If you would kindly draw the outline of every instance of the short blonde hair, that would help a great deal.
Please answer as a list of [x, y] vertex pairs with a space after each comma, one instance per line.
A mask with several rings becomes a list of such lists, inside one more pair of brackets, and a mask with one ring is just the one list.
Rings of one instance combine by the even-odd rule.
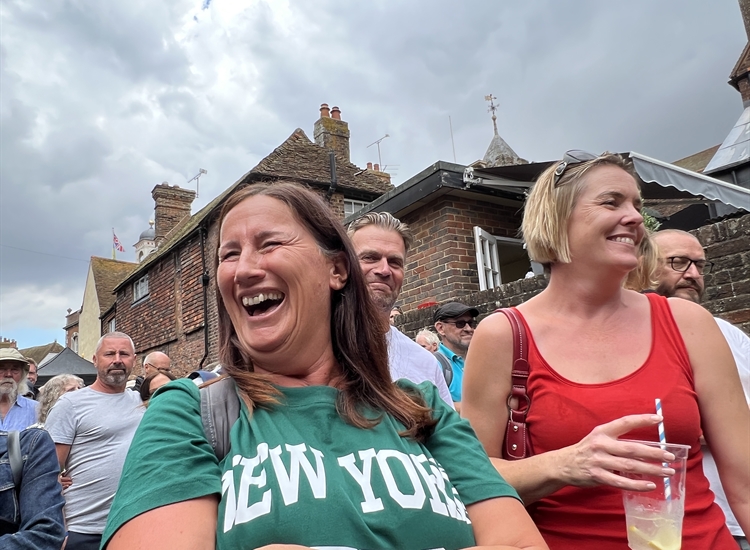
[[[535, 184], [525, 204], [522, 226], [522, 232], [530, 259], [548, 267], [554, 262], [571, 263], [567, 226], [569, 218], [586, 181], [585, 175], [594, 167], [608, 165], [619, 167], [632, 176], [640, 188], [640, 180], [633, 170], [632, 163], [613, 153], [606, 152], [590, 161], [569, 165], [557, 182], [555, 173], [560, 163], [555, 163], [542, 173]], [[639, 256], [644, 256], [647, 252], [655, 258], [655, 252], [648, 252], [653, 246], [649, 239], [644, 238], [639, 248]], [[654, 261], [653, 270], [657, 266]]]

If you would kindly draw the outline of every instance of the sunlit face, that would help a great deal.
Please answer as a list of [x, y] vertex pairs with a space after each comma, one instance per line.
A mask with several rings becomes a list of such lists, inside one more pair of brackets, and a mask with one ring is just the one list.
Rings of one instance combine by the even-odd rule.
[[398, 232], [373, 225], [368, 225], [355, 232], [352, 236], [352, 241], [372, 300], [382, 312], [389, 314], [398, 297], [404, 280], [405, 252], [404, 240]]
[[302, 354], [315, 352], [322, 346], [330, 346], [331, 292], [343, 288], [347, 278], [345, 262], [340, 256], [330, 259], [322, 253], [313, 237], [294, 216], [287, 204], [267, 196], [260, 195], [247, 198], [228, 213], [221, 226], [217, 282], [223, 302], [243, 350], [252, 358], [256, 368], [263, 364], [277, 372], [284, 369], [284, 360], [291, 366]]
[[625, 274], [638, 266], [638, 248], [645, 234], [642, 215], [640, 213], [641, 204], [640, 191], [636, 182], [626, 171], [616, 166], [602, 165], [591, 169], [585, 177], [585, 182], [568, 221], [568, 239], [573, 263], [588, 263], [594, 269], [607, 265], [617, 265]]
[[[435, 322], [435, 327], [438, 333], [441, 337], [442, 343], [457, 354], [465, 356], [474, 333], [474, 329], [471, 325], [476, 326], [476, 320], [470, 313], [466, 313], [458, 317], [442, 320]], [[460, 329], [458, 325], [462, 325]]]
[[24, 374], [24, 367], [23, 363], [16, 361], [2, 361], [0, 364], [0, 395], [4, 395], [14, 397], [18, 389], [18, 385]]
[[670, 265], [668, 258], [673, 257], [684, 257], [693, 260], [706, 260], [704, 249], [695, 237], [679, 233], [655, 233], [654, 240], [659, 250], [659, 266], [655, 275], [658, 282], [657, 293], [669, 297], [677, 297], [700, 303], [705, 289], [704, 276], [693, 263], [684, 273], [674, 270]]
[[97, 375], [98, 379], [108, 386], [117, 387], [125, 386], [127, 380], [133, 369], [135, 362], [135, 353], [128, 338], [119, 338], [113, 337], [104, 339], [93, 357], [93, 362], [97, 370]]

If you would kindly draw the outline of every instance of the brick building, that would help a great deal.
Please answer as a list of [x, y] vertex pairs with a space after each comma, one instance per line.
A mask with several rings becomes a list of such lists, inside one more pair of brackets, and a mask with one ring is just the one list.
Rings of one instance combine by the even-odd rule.
[[92, 256], [90, 262], [81, 308], [76, 312], [70, 312], [66, 319], [66, 338], [71, 340], [65, 344], [78, 353], [82, 357], [89, 360], [93, 357], [96, 344], [101, 336], [116, 329], [113, 322], [102, 323], [102, 317], [113, 305], [115, 301], [114, 288], [136, 267], [135, 263]]
[[[724, 319], [750, 334], [750, 213], [740, 217], [727, 219], [706, 225], [691, 231], [705, 247], [707, 258], [716, 265], [705, 278], [706, 288], [702, 305], [714, 315]], [[539, 275], [533, 278], [517, 280], [488, 290], [463, 296], [461, 301], [478, 309], [482, 318], [498, 308], [518, 305], [542, 291], [547, 285], [547, 276]], [[437, 306], [413, 310], [398, 317], [399, 328], [412, 339], [420, 329], [433, 326], [433, 314]]]
[[324, 195], [340, 218], [370, 202], [392, 188], [389, 175], [374, 167], [362, 169], [350, 162], [348, 124], [341, 119], [340, 109], [323, 104], [314, 127], [314, 143], [300, 128], [251, 170], [196, 214], [189, 214], [195, 192], [164, 183], [156, 186], [152, 193], [155, 203], [154, 239], [156, 247], [115, 289], [116, 299], [111, 308], [101, 316], [103, 325], [115, 318], [117, 329], [129, 334], [133, 339], [140, 357], [157, 350], [168, 354], [173, 362], [173, 371], [183, 375], [216, 362], [218, 358], [218, 317], [213, 266], [217, 252], [218, 230], [217, 219], [223, 204], [230, 195], [250, 184], [279, 179], [301, 181]]

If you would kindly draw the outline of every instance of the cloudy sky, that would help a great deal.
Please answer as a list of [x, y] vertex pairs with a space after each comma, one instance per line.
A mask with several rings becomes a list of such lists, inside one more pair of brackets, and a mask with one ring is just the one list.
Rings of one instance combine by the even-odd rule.
[[741, 112], [741, 97], [725, 82], [747, 40], [736, 0], [679, 0], [618, 2], [537, 0], [525, 2], [481, 0], [314, 0], [109, 0], [2, 0], [0, 10], [0, 336], [18, 340], [19, 348], [62, 340], [66, 310], [80, 308], [90, 255], [111, 257], [112, 227], [127, 249], [117, 259], [135, 260], [133, 245], [153, 214], [152, 187], [163, 181], [182, 186], [202, 168], [206, 170], [193, 213], [234, 182], [299, 127], [310, 136], [322, 102], [339, 106], [351, 129], [351, 158], [360, 166], [377, 161], [377, 150], [366, 146], [389, 133], [382, 143], [382, 161], [399, 184], [437, 160], [453, 161], [449, 122], [451, 116], [457, 162], [466, 164], [482, 157], [493, 133], [484, 95], [497, 96], [499, 132], [521, 157], [534, 161], [557, 159], [567, 149], [635, 151], [670, 162], [722, 142]]

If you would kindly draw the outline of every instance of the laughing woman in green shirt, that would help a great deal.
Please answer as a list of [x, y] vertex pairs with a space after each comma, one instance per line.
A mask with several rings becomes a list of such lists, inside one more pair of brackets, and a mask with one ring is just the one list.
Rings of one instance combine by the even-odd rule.
[[200, 394], [191, 381], [174, 381], [157, 392], [133, 440], [103, 539], [108, 549], [236, 549], [305, 547], [334, 549], [454, 549], [474, 547], [535, 550], [548, 548], [512, 488], [497, 474], [468, 424], [442, 402], [434, 386], [391, 381], [387, 364], [386, 331], [372, 305], [351, 244], [340, 223], [316, 194], [292, 183], [246, 187], [229, 198], [222, 209], [216, 272], [220, 354], [225, 373], [235, 380], [241, 405], [240, 417], [231, 429], [229, 454], [219, 461], [206, 437], [200, 417]]

